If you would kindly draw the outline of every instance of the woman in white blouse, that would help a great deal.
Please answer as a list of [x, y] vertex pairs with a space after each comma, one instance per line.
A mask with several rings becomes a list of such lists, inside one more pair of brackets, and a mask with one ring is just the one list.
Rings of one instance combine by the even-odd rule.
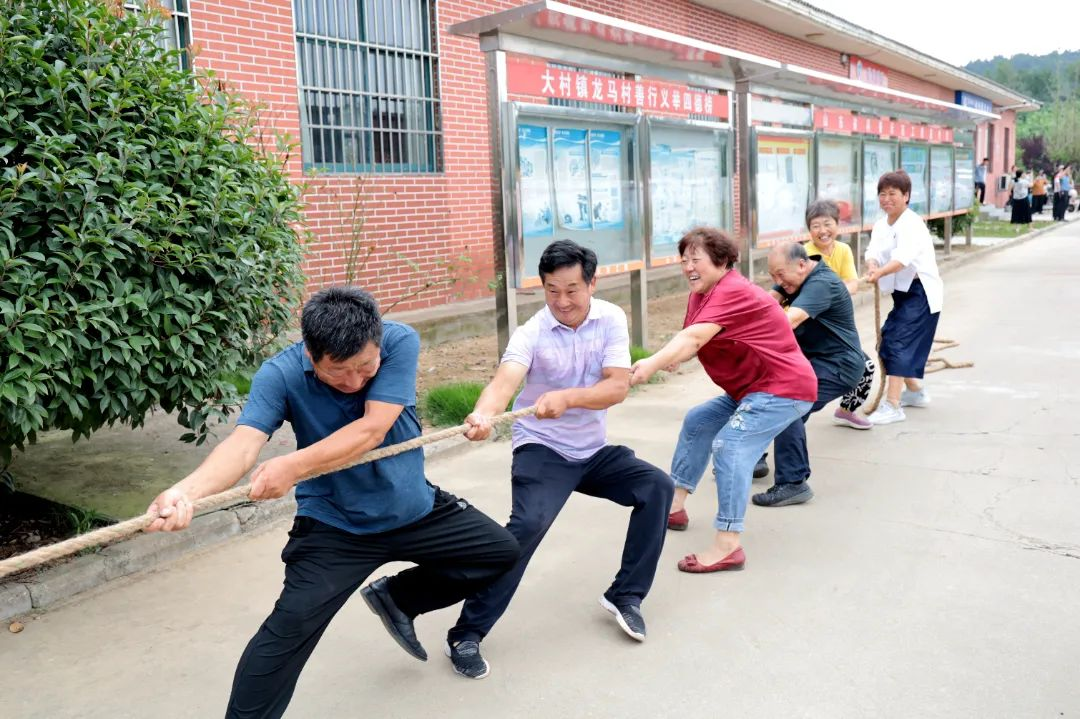
[[882, 293], [892, 294], [893, 306], [883, 326], [879, 353], [886, 376], [886, 398], [868, 419], [875, 424], [887, 424], [906, 420], [903, 406], [926, 407], [931, 400], [922, 382], [943, 302], [943, 286], [937, 267], [933, 240], [924, 221], [908, 207], [911, 191], [911, 180], [905, 171], [885, 173], [878, 181], [878, 196], [880, 207], [887, 214], [874, 225], [865, 256], [868, 281], [877, 283]]

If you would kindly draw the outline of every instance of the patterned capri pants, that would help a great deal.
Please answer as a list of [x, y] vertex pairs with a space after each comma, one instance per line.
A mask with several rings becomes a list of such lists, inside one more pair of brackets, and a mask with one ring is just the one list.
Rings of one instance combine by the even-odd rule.
[[856, 386], [842, 397], [840, 401], [840, 407], [846, 411], [853, 412], [861, 406], [867, 401], [876, 371], [876, 364], [873, 359], [865, 355], [865, 363], [863, 375]]

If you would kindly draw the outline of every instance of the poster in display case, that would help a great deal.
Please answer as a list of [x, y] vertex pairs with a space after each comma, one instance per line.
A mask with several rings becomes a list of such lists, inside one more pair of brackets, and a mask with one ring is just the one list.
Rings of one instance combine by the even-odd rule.
[[841, 227], [859, 226], [860, 216], [858, 201], [858, 142], [854, 139], [819, 136], [817, 142], [816, 163], [817, 167], [816, 184], [816, 198], [835, 201], [839, 209], [839, 223]]
[[517, 125], [518, 149], [517, 195], [520, 199], [522, 249], [519, 254], [518, 274], [515, 280], [520, 287], [538, 284], [538, 262], [543, 251], [553, 239], [568, 238], [596, 252], [600, 268], [624, 265], [644, 260], [640, 232], [634, 233], [633, 165], [630, 161], [635, 129], [611, 123], [591, 123], [587, 119], [571, 120], [522, 115]]
[[678, 241], [691, 228], [702, 225], [728, 227], [731, 176], [727, 171], [727, 135], [708, 129], [667, 127], [653, 124], [650, 129], [650, 193], [652, 240], [651, 260], [676, 257]]
[[543, 237], [551, 237], [553, 230], [553, 216], [551, 204], [551, 186], [549, 175], [548, 131], [546, 127], [523, 124], [518, 126], [518, 146], [522, 231], [524, 238]]
[[622, 189], [621, 167], [622, 161], [621, 132], [608, 130], [589, 130], [590, 169], [590, 208], [593, 225], [595, 229], [618, 229], [623, 226]]
[[864, 225], [871, 225], [884, 216], [877, 199], [877, 183], [881, 176], [886, 173], [894, 170], [898, 167], [897, 156], [897, 146], [892, 143], [865, 141], [863, 145], [863, 198], [862, 202], [863, 212], [862, 220]]
[[808, 203], [810, 172], [809, 157], [810, 137], [800, 136], [760, 134], [756, 136], [756, 151], [757, 247], [768, 247], [785, 238], [800, 236], [805, 233], [805, 211]]
[[589, 195], [589, 173], [586, 149], [587, 130], [574, 128], [555, 128], [553, 134], [553, 153], [555, 176], [556, 204], [559, 226], [566, 229], [585, 230], [592, 228]]
[[929, 183], [929, 147], [925, 145], [902, 145], [901, 150], [901, 166], [910, 177], [912, 186], [908, 207], [923, 217], [929, 213], [928, 189]]
[[969, 147], [954, 149], [955, 158], [954, 181], [954, 210], [968, 210], [974, 203], [974, 149]]
[[951, 212], [953, 208], [953, 189], [954, 185], [953, 170], [953, 149], [945, 146], [932, 146], [930, 150], [931, 191], [930, 200], [930, 213], [942, 213]]

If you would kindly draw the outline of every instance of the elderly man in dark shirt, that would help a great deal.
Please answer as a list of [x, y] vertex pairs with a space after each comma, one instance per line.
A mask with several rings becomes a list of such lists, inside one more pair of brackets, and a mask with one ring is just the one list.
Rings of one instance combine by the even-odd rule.
[[806, 502], [814, 496], [808, 482], [811, 473], [806, 442], [805, 423], [811, 414], [848, 392], [858, 384], [863, 374], [864, 357], [854, 320], [854, 311], [850, 293], [842, 280], [817, 256], [809, 256], [803, 245], [786, 241], [772, 249], [768, 258], [769, 271], [776, 284], [772, 291], [784, 306], [799, 345], [813, 367], [818, 380], [818, 399], [801, 421], [795, 421], [773, 440], [776, 463], [773, 488], [752, 497], [753, 504], [761, 506], [783, 506]]

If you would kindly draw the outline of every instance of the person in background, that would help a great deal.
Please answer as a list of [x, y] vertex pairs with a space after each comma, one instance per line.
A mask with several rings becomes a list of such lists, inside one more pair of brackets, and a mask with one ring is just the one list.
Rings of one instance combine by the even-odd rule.
[[865, 255], [868, 281], [877, 283], [882, 293], [892, 295], [893, 305], [882, 327], [879, 354], [886, 377], [886, 398], [868, 419], [875, 424], [887, 424], [906, 420], [903, 406], [927, 407], [931, 398], [921, 383], [943, 304], [943, 285], [938, 271], [933, 240], [923, 219], [908, 207], [911, 191], [911, 180], [905, 171], [885, 173], [878, 181], [879, 205], [886, 215], [875, 223]]
[[1053, 193], [1052, 218], [1056, 221], [1063, 221], [1068, 203], [1068, 191], [1063, 189], [1065, 173], [1065, 165], [1059, 165], [1053, 179]]
[[1031, 194], [1032, 200], [1032, 214], [1040, 214], [1043, 210], [1046, 204], [1048, 195], [1048, 180], [1044, 172], [1040, 171], [1035, 178], [1032, 184]]
[[985, 200], [985, 196], [986, 182], [989, 163], [989, 158], [986, 158], [976, 167], [974, 181], [975, 189], [979, 204], [984, 204]]
[[[859, 282], [853, 254], [849, 245], [836, 239], [839, 228], [839, 208], [832, 200], [819, 200], [810, 204], [806, 213], [806, 222], [812, 238], [804, 246], [810, 258], [818, 255], [843, 282], [852, 297], [857, 293]], [[873, 425], [856, 411], [867, 401], [877, 367], [875, 361], [865, 354], [862, 380], [841, 398], [840, 405], [834, 413], [834, 423], [860, 430], [870, 429]], [[774, 296], [783, 303], [783, 298], [774, 291]]]
[[1032, 212], [1030, 202], [1029, 182], [1021, 170], [1016, 170], [1010, 187], [1012, 203], [1011, 224], [1030, 224]]

